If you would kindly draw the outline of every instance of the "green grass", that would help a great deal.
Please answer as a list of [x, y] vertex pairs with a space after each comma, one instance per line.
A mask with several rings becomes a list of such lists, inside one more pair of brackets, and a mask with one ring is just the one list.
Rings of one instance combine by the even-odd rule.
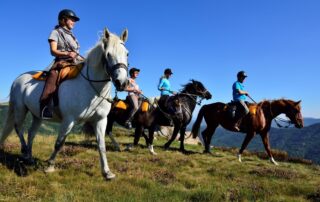
[[[159, 154], [153, 157], [145, 147], [140, 145], [129, 152], [114, 152], [107, 137], [107, 155], [110, 168], [117, 176], [115, 180], [106, 181], [101, 177], [99, 157], [95, 141], [85, 141], [84, 135], [70, 135], [64, 148], [58, 155], [56, 163], [57, 172], [49, 174], [43, 173], [46, 166], [46, 160], [50, 155], [53, 149], [56, 136], [39, 135], [35, 138], [33, 154], [37, 161], [35, 165], [27, 166], [17, 160], [20, 150], [18, 138], [12, 134], [8, 140], [5, 148], [0, 157], [0, 201], [113, 201], [309, 201], [320, 201], [320, 167], [316, 165], [308, 165], [296, 163], [280, 162], [280, 166], [275, 166], [253, 154], [247, 152], [243, 156], [243, 164], [237, 161], [234, 149], [215, 148], [213, 155], [202, 154], [203, 147], [196, 145], [187, 145], [186, 149], [192, 151], [188, 156], [174, 149], [167, 151], [161, 149], [166, 140], [159, 138], [155, 141], [155, 151]], [[117, 138], [123, 150], [126, 144], [132, 142], [133, 138], [128, 135], [125, 130], [117, 129]], [[170, 147], [178, 148], [180, 142], [176, 142]], [[139, 140], [144, 146], [144, 139]]]

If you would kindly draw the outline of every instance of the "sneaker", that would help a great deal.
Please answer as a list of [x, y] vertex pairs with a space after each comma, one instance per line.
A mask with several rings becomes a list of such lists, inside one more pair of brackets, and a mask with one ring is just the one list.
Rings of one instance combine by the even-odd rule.
[[46, 106], [45, 106], [41, 113], [42, 120], [43, 119], [51, 119], [53, 116], [53, 114], [51, 110]]
[[132, 125], [130, 121], [128, 121], [125, 123], [125, 127], [128, 129], [132, 129]]

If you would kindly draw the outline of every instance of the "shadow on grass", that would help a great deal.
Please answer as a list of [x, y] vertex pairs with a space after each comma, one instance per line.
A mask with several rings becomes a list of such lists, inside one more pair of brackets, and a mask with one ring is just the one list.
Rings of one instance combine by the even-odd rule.
[[8, 170], [13, 170], [17, 176], [24, 177], [28, 176], [30, 174], [34, 171], [38, 170], [41, 166], [42, 168], [43, 163], [42, 161], [36, 158], [34, 159], [33, 163], [29, 163], [22, 159], [20, 155], [7, 152], [3, 150], [0, 150], [0, 162], [1, 164], [6, 166]]

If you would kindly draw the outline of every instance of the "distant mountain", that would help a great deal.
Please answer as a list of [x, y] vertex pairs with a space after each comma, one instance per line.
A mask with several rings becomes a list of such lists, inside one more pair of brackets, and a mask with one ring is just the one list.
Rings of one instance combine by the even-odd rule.
[[[272, 128], [270, 132], [270, 143], [272, 149], [277, 149], [286, 151], [290, 156], [295, 157], [299, 157], [311, 160], [319, 164], [320, 162], [320, 122], [300, 129], [294, 128], [286, 128], [284, 129]], [[219, 127], [216, 132], [212, 140], [212, 145], [217, 146], [237, 147], [240, 148], [243, 140], [244, 140], [245, 134], [231, 132]], [[261, 151], [265, 150], [259, 135], [257, 135], [250, 143], [248, 146], [249, 150]]]

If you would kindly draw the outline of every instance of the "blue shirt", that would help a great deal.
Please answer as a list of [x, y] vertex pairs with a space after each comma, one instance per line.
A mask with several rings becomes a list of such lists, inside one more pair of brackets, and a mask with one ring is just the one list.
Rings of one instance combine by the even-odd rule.
[[242, 101], [240, 100], [245, 101], [246, 99], [246, 95], [242, 94], [239, 93], [238, 90], [244, 91], [244, 86], [241, 82], [237, 81], [233, 84], [232, 88], [233, 90], [233, 100], [236, 101]]
[[[163, 77], [161, 77], [159, 82], [158, 89], [159, 90], [161, 91], [161, 95], [170, 95], [172, 94], [171, 90], [171, 86], [169, 80], [167, 78]], [[160, 89], [163, 88], [163, 90]]]

